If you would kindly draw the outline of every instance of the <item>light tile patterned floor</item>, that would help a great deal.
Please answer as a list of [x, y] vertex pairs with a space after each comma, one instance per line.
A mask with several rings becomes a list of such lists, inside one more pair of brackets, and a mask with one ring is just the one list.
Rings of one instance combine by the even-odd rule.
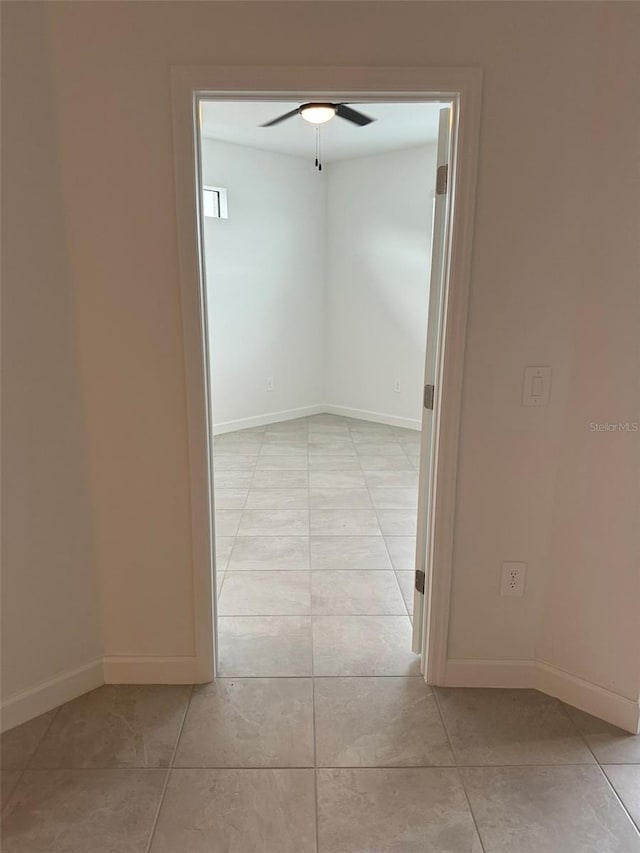
[[[220, 663], [223, 675], [233, 650], [223, 634], [230, 629], [237, 638], [241, 618], [309, 616], [309, 633], [316, 615], [368, 616], [395, 615], [408, 617], [412, 606], [409, 575], [414, 563], [417, 493], [420, 435], [415, 431], [330, 415], [320, 415], [217, 436], [215, 441], [216, 517], [221, 656]], [[362, 640], [372, 631], [363, 618]], [[405, 674], [407, 664], [401, 659], [398, 674]], [[247, 621], [247, 635], [259, 637]], [[355, 628], [351, 627], [349, 636], [353, 639]]]
[[93, 692], [5, 734], [2, 739], [2, 853], [360, 853], [639, 853], [640, 836], [631, 818], [640, 823], [640, 737], [633, 737], [534, 691], [428, 689], [410, 647], [418, 446], [417, 433], [326, 415], [220, 436], [216, 448], [221, 678], [214, 684], [195, 687], [108, 686]]

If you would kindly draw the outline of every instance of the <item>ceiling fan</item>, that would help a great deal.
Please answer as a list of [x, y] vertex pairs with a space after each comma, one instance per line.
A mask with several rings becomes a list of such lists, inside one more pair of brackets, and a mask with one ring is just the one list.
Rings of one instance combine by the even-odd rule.
[[271, 127], [298, 114], [304, 119], [313, 124], [320, 125], [330, 120], [336, 116], [342, 118], [359, 126], [366, 126], [375, 120], [342, 103], [322, 103], [313, 102], [303, 104], [295, 109], [264, 124], [260, 127]]

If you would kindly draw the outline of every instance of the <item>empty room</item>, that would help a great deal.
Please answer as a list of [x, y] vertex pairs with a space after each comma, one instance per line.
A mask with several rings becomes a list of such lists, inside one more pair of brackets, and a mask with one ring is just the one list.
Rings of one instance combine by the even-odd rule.
[[411, 647], [419, 474], [427, 331], [437, 333], [428, 319], [439, 122], [449, 106], [438, 102], [349, 105], [359, 123], [321, 112], [319, 124], [288, 102], [203, 102], [200, 106], [204, 260], [213, 448], [219, 675], [404, 675], [420, 671]]
[[494, 2], [490, 0], [34, 0], [1, 2], [2, 496], [0, 848], [11, 853], [640, 853], [640, 343], [639, 256], [640, 4], [614, 0]]

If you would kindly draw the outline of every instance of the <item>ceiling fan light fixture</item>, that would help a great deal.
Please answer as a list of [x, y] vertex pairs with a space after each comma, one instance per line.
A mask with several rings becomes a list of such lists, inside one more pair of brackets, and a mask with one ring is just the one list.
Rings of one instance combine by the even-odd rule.
[[300, 115], [308, 122], [316, 125], [325, 123], [332, 119], [336, 113], [336, 107], [331, 104], [305, 104], [299, 108]]

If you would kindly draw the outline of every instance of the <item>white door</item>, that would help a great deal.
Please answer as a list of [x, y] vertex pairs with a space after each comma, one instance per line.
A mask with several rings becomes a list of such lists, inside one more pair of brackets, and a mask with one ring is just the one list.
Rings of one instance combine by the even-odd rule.
[[[425, 374], [425, 397], [423, 406], [418, 508], [413, 615], [413, 631], [412, 648], [415, 653], [422, 654], [424, 633], [427, 629], [425, 609], [425, 594], [429, 596], [433, 527], [433, 499], [435, 487], [434, 449], [435, 437], [434, 421], [439, 395], [436, 379], [442, 342], [442, 302], [447, 262], [448, 201], [450, 196], [447, 191], [452, 121], [452, 107], [447, 107], [440, 110], [437, 158], [437, 175], [432, 240], [432, 253], [427, 328]], [[422, 667], [427, 664], [423, 658]]]

